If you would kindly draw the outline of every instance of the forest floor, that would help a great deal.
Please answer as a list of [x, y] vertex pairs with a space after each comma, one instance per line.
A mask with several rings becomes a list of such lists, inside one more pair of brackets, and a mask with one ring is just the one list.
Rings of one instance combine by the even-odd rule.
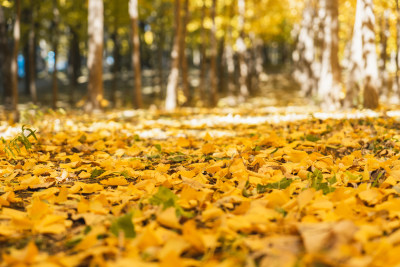
[[51, 266], [322, 266], [394, 266], [400, 262], [400, 113], [391, 111], [363, 111], [324, 113], [305, 107], [265, 107], [266, 99], [256, 98], [238, 108], [184, 109], [175, 113], [166, 113], [154, 110], [123, 110], [91, 115], [62, 110], [43, 113], [37, 109], [25, 110], [22, 114], [23, 123], [36, 130], [37, 141], [32, 135], [26, 140], [29, 130], [21, 131], [21, 125], [10, 126], [3, 119], [0, 130], [7, 142], [0, 145], [0, 266], [42, 265]]

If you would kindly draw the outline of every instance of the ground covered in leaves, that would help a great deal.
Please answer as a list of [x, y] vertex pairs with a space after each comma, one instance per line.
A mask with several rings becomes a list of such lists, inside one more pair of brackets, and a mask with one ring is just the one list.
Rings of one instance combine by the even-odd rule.
[[311, 115], [281, 114], [247, 117], [232, 113], [222, 114], [183, 111], [178, 114], [165, 114], [147, 111], [125, 111], [93, 115], [66, 114], [62, 112], [43, 114], [35, 110], [24, 114], [23, 118], [36, 133], [37, 139], [29, 137], [32, 146], [27, 152], [23, 145], [15, 157], [6, 152], [12, 139], [21, 134], [21, 126], [10, 127], [4, 122], [0, 127], [6, 142], [0, 145], [0, 266], [183, 266], [394, 266], [400, 262], [400, 121], [380, 113], [373, 118], [339, 119], [321, 119]]

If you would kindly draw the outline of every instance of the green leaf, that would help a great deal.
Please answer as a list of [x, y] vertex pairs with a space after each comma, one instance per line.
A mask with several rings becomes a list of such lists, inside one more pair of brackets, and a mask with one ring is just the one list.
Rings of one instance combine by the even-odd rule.
[[332, 187], [326, 182], [324, 183], [320, 183], [316, 189], [318, 190], [322, 190], [323, 194], [325, 195], [329, 193], [334, 192], [336, 188]]
[[249, 197], [252, 196], [251, 192], [248, 192], [249, 187], [250, 189], [250, 184], [248, 180], [245, 185], [245, 186], [242, 191], [242, 195], [245, 197]]
[[361, 179], [362, 177], [361, 173], [360, 175], [355, 175], [348, 171], [345, 172], [345, 173], [351, 180], [356, 181]]
[[332, 177], [327, 179], [328, 183], [332, 185], [333, 184], [337, 182], [336, 175], [335, 175]]
[[97, 169], [97, 168], [93, 170], [91, 174], [91, 177], [89, 178], [96, 178], [105, 172], [105, 170], [101, 169]]
[[271, 152], [269, 153], [272, 154], [273, 154], [278, 151], [279, 148], [277, 148]]
[[305, 136], [305, 139], [308, 141], [315, 142], [321, 139], [319, 137], [314, 135], [309, 134]]
[[[32, 143], [27, 139], [31, 136], [33, 136], [37, 141], [37, 138], [35, 134], [36, 131], [26, 127], [24, 124], [21, 128], [21, 132], [11, 140], [8, 143], [2, 138], [3, 143], [5, 144], [4, 151], [8, 156], [11, 156], [15, 158], [15, 155], [14, 150], [18, 154], [22, 153], [21, 152], [21, 145], [23, 146], [28, 150], [32, 147]], [[25, 131], [26, 131], [30, 132], [26, 135], [25, 136]]]
[[80, 143], [85, 143], [87, 139], [87, 136], [84, 134], [82, 134], [78, 140]]
[[169, 189], [161, 185], [158, 189], [157, 193], [156, 193], [149, 199], [149, 203], [153, 205], [162, 205], [163, 209], [164, 210], [170, 207], [174, 207], [176, 210], [176, 214], [178, 217], [181, 216], [188, 218], [192, 218], [194, 215], [193, 213], [185, 211], [181, 206], [177, 204], [178, 197]]
[[76, 237], [78, 238], [74, 238], [70, 240], [66, 241], [65, 245], [67, 248], [71, 248], [73, 247], [82, 241], [82, 237]]
[[90, 226], [86, 226], [83, 231], [83, 232], [85, 235], [89, 233], [92, 229], [92, 227]]
[[181, 162], [186, 160], [186, 157], [181, 155], [177, 155], [179, 156], [171, 157], [169, 159], [170, 161], [175, 162]]
[[131, 177], [127, 171], [125, 170], [121, 172], [120, 175], [127, 179], [130, 178], [131, 178]]
[[136, 234], [132, 220], [133, 213], [129, 212], [113, 221], [111, 225], [110, 230], [114, 235], [118, 237], [120, 232], [123, 232], [125, 237], [128, 238], [133, 238], [137, 235]]
[[[316, 170], [311, 174], [311, 187], [317, 189], [318, 185], [322, 182], [323, 178], [322, 172], [318, 169], [314, 169]], [[310, 177], [310, 174], [309, 175]]]
[[163, 152], [162, 151], [162, 148], [160, 144], [156, 144], [153, 146], [155, 146], [159, 153]]
[[139, 135], [135, 134], [133, 137], [134, 141], [140, 141], [140, 139]]
[[163, 186], [160, 186], [158, 189], [157, 193], [156, 193], [149, 199], [149, 203], [153, 205], [163, 205], [163, 209], [165, 209], [169, 207], [174, 207], [176, 203], [177, 197], [171, 190]]
[[284, 209], [280, 207], [276, 207], [275, 210], [276, 211], [279, 213], [280, 213], [285, 217], [287, 215], [287, 211]]
[[293, 181], [293, 179], [283, 178], [283, 179], [277, 182], [273, 183], [269, 183], [265, 185], [257, 184], [257, 192], [260, 193], [264, 193], [269, 189], [286, 189]]
[[192, 218], [196, 215], [194, 213], [186, 211], [180, 206], [178, 205], [176, 205], [176, 214], [178, 217], [182, 216], [188, 218]]
[[335, 191], [336, 188], [329, 186], [332, 184], [336, 182], [336, 177], [335, 175], [327, 180], [327, 182], [321, 182], [323, 181], [323, 177], [322, 172], [318, 169], [316, 169], [310, 176], [309, 174], [309, 178], [311, 181], [311, 188], [313, 188], [317, 190], [322, 190], [323, 194], [327, 194]]
[[37, 138], [35, 134], [36, 130], [33, 130], [29, 128], [25, 128], [25, 125], [23, 125], [22, 128], [22, 135], [25, 136], [24, 133], [25, 130], [29, 132], [29, 134], [25, 137], [29, 138], [27, 137], [33, 136], [36, 141], [37, 139]]

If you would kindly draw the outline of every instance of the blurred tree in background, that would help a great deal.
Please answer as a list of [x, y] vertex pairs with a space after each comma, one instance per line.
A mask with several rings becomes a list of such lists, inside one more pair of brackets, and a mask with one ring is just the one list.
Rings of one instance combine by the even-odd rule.
[[[110, 107], [148, 107], [152, 105], [169, 110], [182, 106], [199, 106], [210, 107], [221, 105], [221, 99], [231, 98], [234, 103], [240, 103], [253, 96], [262, 94], [265, 84], [272, 81], [275, 73], [284, 73], [293, 88], [310, 102], [332, 110], [341, 107], [352, 108], [356, 107], [377, 108], [382, 103], [399, 104], [399, 76], [400, 14], [398, 1], [380, 0], [336, 0], [332, 1], [264, 0], [90, 0], [86, 1], [66, 0], [41, 1], [35, 0], [0, 0], [0, 26], [1, 92], [5, 109], [16, 112], [18, 104], [31, 103], [50, 106], [54, 108], [67, 105], [84, 107], [88, 110]], [[275, 90], [281, 90], [278, 83]]]

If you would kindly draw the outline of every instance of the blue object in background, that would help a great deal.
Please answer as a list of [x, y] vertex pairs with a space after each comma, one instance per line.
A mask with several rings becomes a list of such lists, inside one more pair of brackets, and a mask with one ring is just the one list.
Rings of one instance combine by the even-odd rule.
[[25, 60], [22, 54], [19, 54], [17, 58], [18, 74], [19, 78], [21, 78], [25, 77]]
[[106, 63], [111, 66], [112, 65], [114, 64], [114, 58], [112, 56], [108, 56], [106, 59]]
[[47, 59], [48, 65], [48, 69], [51, 74], [54, 70], [55, 60], [55, 53], [53, 51], [49, 51], [48, 54]]

